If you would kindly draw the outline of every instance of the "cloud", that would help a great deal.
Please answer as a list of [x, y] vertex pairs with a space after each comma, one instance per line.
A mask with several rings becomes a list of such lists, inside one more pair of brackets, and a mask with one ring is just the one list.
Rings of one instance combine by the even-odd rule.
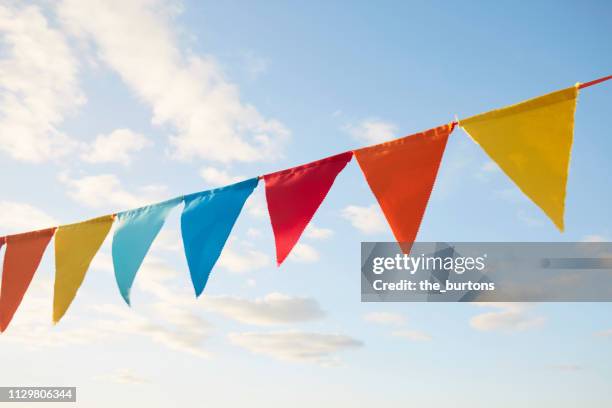
[[474, 303], [474, 305], [481, 307], [495, 308], [500, 310], [495, 312], [488, 312], [473, 317], [470, 321], [470, 326], [476, 330], [483, 331], [517, 332], [539, 327], [544, 324], [545, 318], [541, 316], [533, 316], [529, 313], [530, 305], [522, 303], [510, 303], [498, 302], [496, 303]]
[[40, 162], [57, 158], [66, 154], [75, 149], [78, 144], [58, 129], [68, 114], [75, 111], [86, 101], [78, 82], [79, 65], [61, 32], [49, 26], [45, 16], [37, 6], [12, 6], [5, 3], [0, 6], [0, 40], [3, 46], [0, 62], [0, 149], [16, 159], [33, 162]]
[[245, 204], [244, 208], [247, 213], [254, 218], [259, 219], [266, 219], [268, 216], [268, 212], [267, 205], [264, 199], [262, 194], [258, 194], [256, 192], [250, 195]]
[[140, 151], [151, 144], [143, 135], [134, 132], [128, 129], [117, 129], [106, 135], [98, 135], [95, 140], [91, 145], [86, 147], [85, 151], [81, 156], [82, 160], [91, 163], [120, 163], [127, 166], [132, 160], [132, 154]]
[[388, 141], [397, 137], [398, 135], [398, 127], [393, 123], [374, 118], [366, 119], [356, 124], [345, 125], [342, 130], [344, 130], [357, 140], [369, 144], [374, 144]]
[[366, 322], [384, 325], [394, 325], [398, 326], [406, 323], [405, 317], [399, 314], [387, 312], [371, 312], [364, 315], [363, 318]]
[[115, 210], [119, 209], [123, 210], [131, 208], [135, 208], [160, 201], [167, 198], [164, 186], [152, 185], [139, 188], [133, 193], [123, 188], [119, 179], [114, 174], [103, 174], [72, 179], [68, 174], [61, 174], [59, 178], [68, 188], [68, 196], [78, 203], [91, 208], [101, 208]]
[[178, 308], [174, 305], [166, 303], [154, 303], [152, 306], [156, 313], [139, 313], [132, 309], [127, 309], [124, 305], [106, 304], [90, 308], [97, 313], [97, 318], [91, 326], [84, 326], [87, 330], [98, 331], [98, 337], [87, 342], [99, 341], [104, 339], [108, 341], [115, 340], [120, 336], [142, 336], [154, 342], [173, 350], [190, 354], [205, 359], [211, 355], [202, 346], [203, 342], [211, 336], [212, 327], [201, 317], [185, 307]]
[[151, 249], [151, 252], [159, 250], [169, 251], [171, 252], [182, 253], [183, 249], [181, 238], [181, 233], [177, 230], [166, 227], [161, 230], [153, 242]]
[[204, 297], [204, 305], [206, 309], [220, 314], [231, 319], [244, 323], [263, 326], [295, 323], [311, 321], [323, 318], [325, 314], [315, 299], [303, 297], [293, 297], [278, 293], [271, 293], [260, 299], [250, 300], [242, 298], [229, 296]]
[[350, 205], [343, 209], [341, 213], [342, 217], [346, 219], [358, 230], [366, 234], [374, 234], [384, 232], [387, 230], [387, 225], [379, 206], [376, 203], [368, 207], [364, 207], [355, 205]]
[[228, 172], [209, 166], [210, 167], [205, 167], [200, 170], [200, 175], [211, 187], [215, 187], [229, 185], [240, 181], [245, 179], [245, 177], [239, 176], [231, 176]]
[[228, 336], [231, 343], [244, 348], [256, 354], [264, 355], [278, 360], [294, 362], [308, 362], [327, 366], [338, 364], [338, 358], [334, 355], [341, 351], [362, 347], [364, 343], [345, 335], [292, 331], [260, 333], [255, 332], [231, 333]]
[[318, 239], [322, 240], [330, 238], [333, 234], [333, 230], [326, 228], [321, 228], [316, 226], [312, 223], [309, 223], [304, 232], [304, 236], [308, 238], [314, 239]]
[[262, 231], [256, 228], [250, 227], [247, 231], [246, 235], [252, 238], [258, 238], [262, 236]]
[[293, 248], [287, 259], [290, 261], [300, 263], [311, 263], [316, 262], [320, 259], [320, 255], [315, 248], [307, 244], [298, 242]]
[[278, 157], [284, 140], [288, 138], [290, 132], [279, 121], [265, 118], [255, 107], [241, 101], [238, 88], [226, 79], [219, 65], [212, 57], [195, 55], [190, 51], [180, 50], [178, 34], [172, 27], [179, 10], [175, 3], [168, 5], [158, 0], [123, 1], [119, 0], [63, 0], [57, 8], [58, 14], [66, 30], [79, 39], [95, 45], [98, 58], [118, 74], [123, 81], [141, 100], [153, 109], [153, 124], [174, 129], [175, 133], [169, 139], [175, 157], [181, 159], [208, 159], [222, 162], [239, 161], [247, 162]]
[[230, 237], [219, 258], [217, 265], [222, 268], [234, 273], [245, 273], [260, 269], [269, 266], [271, 263], [270, 257], [265, 253], [251, 247], [249, 243], [245, 241], [240, 241], [233, 237]]
[[10, 201], [0, 201], [0, 235], [7, 233], [25, 232], [31, 230], [41, 229], [58, 225], [59, 221], [41, 210], [29, 204]]
[[[34, 279], [25, 298], [7, 331], [2, 334], [3, 341], [19, 344], [23, 348], [37, 350], [47, 348], [66, 347], [85, 344], [105, 344], [125, 338], [140, 336], [175, 351], [189, 354], [201, 358], [206, 358], [211, 355], [204, 347], [204, 343], [212, 335], [213, 327], [200, 316], [197, 304], [186, 290], [177, 290], [169, 280], [178, 274], [172, 269], [157, 261], [147, 258], [135, 283], [136, 287], [152, 297], [153, 302], [143, 305], [135, 300], [133, 309], [120, 304], [100, 304], [89, 306], [85, 314], [87, 318], [82, 318], [78, 310], [71, 310], [69, 319], [65, 318], [59, 325], [51, 326], [48, 313], [42, 312], [49, 309], [49, 301], [53, 296], [53, 283], [49, 280]], [[87, 289], [81, 288], [79, 295], [95, 299], [92, 294], [83, 293]]]
[[[400, 314], [388, 312], [371, 312], [364, 315], [363, 318], [366, 322], [388, 326], [404, 326], [406, 323], [406, 318]], [[431, 336], [426, 333], [421, 331], [402, 328], [391, 332], [392, 336], [406, 339], [412, 341], [419, 342], [432, 340]]]
[[411, 341], [417, 341], [415, 342], [425, 341], [429, 341], [432, 339], [431, 336], [421, 331], [415, 330], [398, 330], [393, 332], [392, 331], [392, 336], [407, 339]]
[[121, 384], [138, 385], [147, 384], [151, 381], [140, 375], [136, 374], [132, 369], [122, 368], [115, 371], [109, 374], [96, 377], [96, 379], [102, 380], [106, 381]]
[[90, 266], [89, 270], [94, 270], [103, 271], [109, 273], [114, 273], [114, 268], [112, 256], [108, 252], [100, 251], [96, 253]]

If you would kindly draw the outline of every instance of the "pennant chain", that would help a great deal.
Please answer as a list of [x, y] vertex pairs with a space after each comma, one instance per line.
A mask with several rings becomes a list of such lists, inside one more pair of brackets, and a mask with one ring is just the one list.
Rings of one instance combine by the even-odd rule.
[[143, 260], [170, 212], [182, 202], [181, 229], [185, 254], [196, 296], [203, 292], [212, 270], [247, 199], [257, 186], [260, 178], [264, 180], [267, 205], [275, 240], [277, 265], [282, 264], [296, 244], [338, 176], [354, 155], [396, 239], [404, 252], [409, 253], [415, 240], [433, 188], [448, 138], [457, 124], [466, 132], [508, 176], [552, 221], [562, 232], [568, 169], [573, 137], [574, 114], [579, 90], [610, 80], [612, 76], [607, 76], [514, 105], [484, 113], [391, 141], [343, 153], [303, 165], [243, 181], [232, 185], [179, 197], [163, 202], [78, 223], [31, 232], [0, 237], [0, 249], [6, 246], [0, 290], [0, 332], [7, 328], [18, 308], [51, 239], [55, 235], [55, 275], [53, 309], [53, 321], [58, 322], [66, 313], [85, 277], [89, 265], [115, 222], [112, 246], [113, 265], [118, 289], [126, 303], [130, 305], [130, 290]]

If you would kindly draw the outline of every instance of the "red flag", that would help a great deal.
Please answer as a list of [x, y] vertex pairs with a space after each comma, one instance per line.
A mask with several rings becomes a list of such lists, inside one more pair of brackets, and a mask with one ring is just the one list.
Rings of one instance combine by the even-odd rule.
[[454, 123], [434, 128], [427, 131], [392, 141], [354, 151], [357, 160], [373, 193], [376, 197], [396, 239], [401, 245], [404, 252], [409, 253], [412, 243], [415, 239], [437, 175], [438, 170], [448, 137], [454, 127]]
[[279, 265], [283, 262], [299, 239], [302, 233], [327, 194], [337, 176], [352, 158], [352, 152], [347, 152], [300, 166], [263, 176], [265, 182], [266, 198], [272, 226], [275, 238], [277, 263]]
[[26, 291], [40, 262], [46, 248], [55, 231], [55, 228], [51, 228], [32, 232], [8, 236], [6, 238], [6, 242], [7, 246], [4, 259], [2, 278], [2, 285], [0, 289], [0, 331], [4, 331], [8, 326], [21, 302]]

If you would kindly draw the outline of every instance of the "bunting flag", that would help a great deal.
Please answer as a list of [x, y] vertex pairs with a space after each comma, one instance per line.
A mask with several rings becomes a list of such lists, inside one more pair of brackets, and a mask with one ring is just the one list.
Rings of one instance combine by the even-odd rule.
[[277, 266], [283, 262], [299, 239], [301, 235], [330, 189], [337, 176], [345, 167], [352, 157], [352, 152], [347, 152], [300, 166], [270, 174], [264, 176], [267, 205], [275, 238]]
[[116, 281], [121, 294], [126, 303], [130, 306], [130, 291], [137, 272], [154, 240], [161, 229], [169, 212], [182, 201], [182, 197], [117, 214], [112, 246], [112, 255]]
[[48, 229], [9, 236], [6, 239], [6, 248], [2, 271], [2, 282], [0, 290], [0, 331], [3, 332], [9, 325], [26, 292], [39, 265], [46, 248], [54, 233], [55, 228]]
[[353, 151], [358, 163], [389, 224], [396, 239], [401, 245], [403, 251], [408, 253], [415, 239], [429, 199], [448, 138], [454, 127], [454, 123], [392, 141]]
[[460, 124], [476, 143], [480, 145], [489, 156], [535, 204], [541, 208], [562, 232], [564, 228], [564, 209], [569, 162], [573, 138], [574, 114], [579, 87], [574, 86], [511, 106], [481, 114], [461, 120]]
[[220, 255], [227, 239], [246, 200], [258, 184], [259, 178], [253, 178], [229, 186], [184, 196], [185, 205], [181, 218], [181, 228], [184, 248], [196, 296], [200, 295], [205, 287], [212, 269]]
[[99, 249], [107, 235], [114, 220], [113, 214], [78, 223], [58, 227], [55, 238], [55, 261], [56, 269], [54, 289], [53, 312], [53, 320], [56, 324], [63, 316], [73, 300], [84, 279], [86, 273], [93, 258]]
[[282, 264], [296, 244], [331, 188], [337, 177], [354, 155], [396, 238], [405, 253], [409, 253], [415, 240], [431, 194], [448, 139], [456, 124], [460, 124], [471, 137], [526, 195], [537, 204], [561, 231], [564, 227], [564, 211], [568, 170], [573, 137], [574, 114], [579, 90], [612, 80], [612, 75], [600, 78], [511, 106], [481, 114], [388, 142], [343, 153], [300, 166], [250, 179], [232, 185], [193, 194], [144, 207], [65, 226], [27, 233], [0, 237], [0, 250], [6, 246], [0, 283], [0, 332], [8, 327], [30, 284], [51, 238], [55, 234], [55, 277], [53, 307], [53, 320], [56, 324], [63, 316], [74, 299], [92, 260], [107, 236], [116, 217], [117, 223], [112, 245], [113, 264], [118, 288], [125, 302], [129, 305], [131, 287], [147, 253], [173, 208], [184, 201], [181, 219], [183, 245], [196, 297], [201, 294], [246, 201], [258, 184], [260, 178], [264, 179], [267, 205], [274, 235], [277, 265]]

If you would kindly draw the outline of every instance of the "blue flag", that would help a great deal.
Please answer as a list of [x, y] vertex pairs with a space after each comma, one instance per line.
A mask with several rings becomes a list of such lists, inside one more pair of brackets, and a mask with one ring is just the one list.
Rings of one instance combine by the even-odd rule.
[[201, 294], [206, 284], [212, 269], [220, 255], [227, 239], [246, 200], [258, 184], [258, 178], [253, 178], [228, 186], [185, 196], [185, 206], [181, 218], [181, 226], [183, 243], [192, 281], [197, 297]]
[[130, 305], [130, 291], [137, 272], [152, 243], [162, 227], [169, 212], [182, 201], [182, 196], [168, 201], [124, 212], [117, 214], [116, 226], [112, 244], [112, 255], [116, 280], [121, 294], [125, 301]]

